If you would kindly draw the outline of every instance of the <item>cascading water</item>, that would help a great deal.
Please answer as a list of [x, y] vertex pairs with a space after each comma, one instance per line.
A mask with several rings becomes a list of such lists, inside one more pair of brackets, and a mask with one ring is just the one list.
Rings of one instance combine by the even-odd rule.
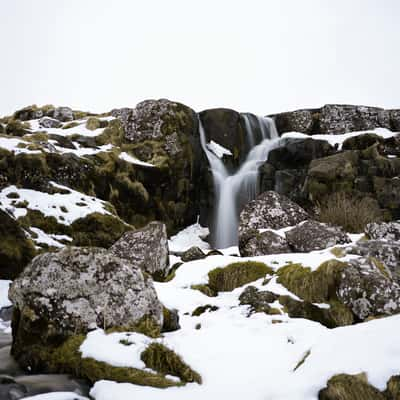
[[[238, 225], [239, 213], [245, 204], [255, 198], [258, 193], [258, 184], [259, 168], [262, 163], [266, 161], [269, 151], [278, 146], [279, 140], [278, 134], [273, 120], [269, 118], [259, 117], [255, 118], [256, 128], [247, 114], [242, 114], [247, 135], [248, 144], [250, 149], [245, 160], [241, 164], [236, 171], [230, 174], [223, 162], [223, 159], [218, 157], [210, 148], [206, 141], [205, 130], [199, 118], [199, 127], [201, 144], [209, 162], [213, 178], [215, 198], [215, 212], [212, 233], [212, 238], [214, 247], [219, 248], [225, 248], [230, 246], [237, 245], [238, 237]], [[260, 139], [257, 138], [257, 132], [261, 133]]]

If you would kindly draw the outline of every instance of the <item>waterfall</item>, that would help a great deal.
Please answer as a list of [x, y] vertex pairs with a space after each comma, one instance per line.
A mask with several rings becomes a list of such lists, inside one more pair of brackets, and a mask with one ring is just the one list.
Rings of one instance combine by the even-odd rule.
[[[214, 247], [219, 248], [225, 248], [230, 246], [237, 245], [238, 235], [239, 214], [244, 205], [256, 197], [259, 189], [258, 178], [258, 172], [260, 165], [267, 160], [269, 151], [278, 146], [279, 140], [278, 134], [273, 120], [269, 118], [259, 117], [252, 118], [248, 115], [242, 114], [246, 131], [248, 144], [250, 149], [245, 160], [240, 165], [234, 173], [229, 173], [221, 158], [217, 157], [210, 149], [206, 141], [206, 137], [203, 125], [199, 117], [199, 126], [201, 145], [207, 157], [211, 169], [213, 180], [215, 200], [215, 206], [212, 233], [212, 239]], [[259, 142], [257, 145], [257, 133], [261, 133]]]

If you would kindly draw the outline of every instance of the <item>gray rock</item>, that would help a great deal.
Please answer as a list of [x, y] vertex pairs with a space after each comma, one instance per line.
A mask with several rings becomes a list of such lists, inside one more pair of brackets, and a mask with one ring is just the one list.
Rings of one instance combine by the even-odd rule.
[[13, 306], [8, 306], [0, 309], [0, 319], [4, 321], [10, 321], [12, 318]]
[[181, 328], [179, 322], [179, 317], [178, 310], [176, 309], [168, 309], [164, 307], [164, 319], [163, 323], [162, 332], [170, 332], [178, 330]]
[[346, 252], [350, 254], [354, 254], [359, 255], [365, 257], [373, 257], [383, 262], [386, 266], [391, 272], [393, 279], [397, 281], [400, 285], [400, 245], [398, 241], [380, 240], [369, 240], [367, 241], [361, 241], [354, 245], [346, 248]]
[[[10, 353], [11, 351], [11, 341], [10, 339], [10, 344], [0, 349], [0, 374], [5, 374], [14, 376], [22, 374], [23, 372], [17, 363], [11, 355]], [[11, 334], [10, 337], [11, 339]]]
[[205, 258], [207, 256], [200, 248], [196, 246], [192, 246], [192, 247], [185, 251], [181, 254], [181, 258], [183, 262], [187, 262]]
[[311, 134], [314, 122], [312, 110], [298, 110], [291, 112], [286, 112], [275, 115], [275, 120], [277, 128], [280, 133], [293, 131], [302, 133]]
[[389, 113], [390, 113], [391, 127], [393, 131], [400, 131], [400, 110], [390, 110]]
[[162, 222], [153, 221], [143, 228], [127, 232], [110, 248], [110, 253], [127, 260], [135, 266], [150, 274], [154, 277], [162, 278], [167, 272], [169, 264], [169, 259], [168, 240], [166, 227]]
[[382, 264], [371, 258], [359, 258], [349, 262], [349, 265], [343, 269], [339, 286], [337, 292], [338, 299], [344, 304], [349, 307], [356, 316], [361, 320], [363, 320], [370, 316], [385, 315], [391, 315], [400, 311], [400, 285], [393, 280], [389, 270]]
[[47, 117], [42, 117], [39, 121], [39, 126], [45, 128], [58, 128], [62, 126], [62, 123], [58, 119]]
[[270, 304], [279, 299], [279, 295], [269, 291], [262, 291], [251, 285], [244, 289], [242, 293], [239, 297], [239, 305], [246, 305], [250, 306], [251, 311], [256, 312], [262, 312], [269, 313], [271, 309], [271, 305]]
[[[390, 222], [371, 223], [365, 227], [365, 233], [370, 239], [379, 240], [400, 241], [400, 221], [394, 221]], [[399, 245], [400, 248], [400, 242]]]
[[72, 109], [68, 107], [56, 107], [53, 114], [53, 118], [62, 122], [72, 121], [74, 118]]
[[265, 255], [271, 254], [290, 253], [291, 250], [285, 238], [271, 231], [258, 232], [257, 230], [251, 230], [241, 235], [239, 243], [239, 250], [242, 257], [249, 257]]
[[308, 220], [298, 225], [285, 233], [287, 241], [292, 250], [296, 252], [308, 252], [316, 250], [321, 250], [335, 245], [348, 243], [351, 241], [347, 234], [340, 228], [312, 220]]
[[268, 191], [261, 194], [254, 200], [250, 202], [245, 206], [240, 215], [239, 234], [239, 241], [240, 239], [240, 234], [250, 229], [279, 229], [295, 225], [300, 222], [310, 218], [307, 212], [298, 205], [290, 200], [285, 196], [279, 194], [273, 191]]
[[151, 280], [145, 277], [139, 267], [127, 260], [123, 260], [104, 249], [68, 247], [54, 253], [47, 253], [37, 256], [11, 285], [9, 296], [15, 306], [14, 319], [17, 329], [13, 329], [13, 351], [21, 354], [36, 338], [44, 345], [59, 338], [88, 331], [97, 327], [107, 328], [124, 326], [133, 327], [145, 317], [150, 317], [161, 327], [163, 319], [162, 309]]

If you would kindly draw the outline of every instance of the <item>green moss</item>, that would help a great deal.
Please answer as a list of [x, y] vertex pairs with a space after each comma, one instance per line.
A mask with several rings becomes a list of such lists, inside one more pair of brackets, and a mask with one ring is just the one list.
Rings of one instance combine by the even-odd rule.
[[29, 133], [30, 133], [29, 128], [30, 127], [28, 123], [24, 123], [18, 120], [11, 120], [6, 126], [5, 131], [7, 135], [16, 136], [21, 137]]
[[392, 376], [387, 383], [387, 387], [385, 393], [387, 398], [391, 400], [400, 400], [400, 375], [395, 375], [397, 376]]
[[134, 229], [133, 227], [124, 223], [121, 219], [113, 215], [97, 213], [92, 213], [83, 218], [81, 218], [73, 222], [71, 226], [71, 235], [73, 238], [73, 245], [80, 246], [95, 246], [108, 248], [120, 238], [124, 232]]
[[71, 122], [67, 123], [62, 126], [62, 129], [69, 129], [74, 128], [80, 125], [78, 122], [72, 121], [74, 122]]
[[341, 258], [345, 256], [346, 254], [345, 250], [343, 248], [339, 247], [335, 247], [330, 250], [330, 252], [337, 258]]
[[386, 400], [385, 396], [375, 388], [368, 383], [365, 374], [351, 375], [340, 374], [335, 376], [328, 381], [327, 387], [319, 392], [319, 400]]
[[218, 294], [207, 285], [205, 284], [197, 284], [195, 285], [191, 285], [191, 289], [195, 290], [199, 290], [201, 292], [205, 295], [209, 297], [216, 297], [217, 295]]
[[369, 260], [375, 267], [379, 269], [379, 270], [382, 274], [384, 276], [388, 279], [391, 279], [391, 275], [390, 270], [389, 271], [385, 264], [376, 258], [374, 257], [369, 257]]
[[336, 292], [337, 282], [342, 269], [348, 265], [337, 260], [330, 260], [320, 265], [317, 270], [313, 271], [308, 267], [304, 267], [300, 264], [288, 264], [277, 271], [278, 279], [277, 281], [283, 285], [292, 292], [306, 301], [320, 303], [326, 302], [332, 299], [336, 299]]
[[216, 306], [213, 306], [208, 304], [206, 305], [197, 307], [192, 313], [191, 315], [194, 316], [199, 316], [206, 312], [207, 311], [212, 311], [210, 312], [216, 311], [220, 308]]
[[70, 227], [59, 223], [55, 217], [51, 216], [46, 216], [38, 210], [27, 209], [27, 214], [18, 220], [21, 225], [26, 229], [28, 229], [31, 227], [36, 227], [49, 234], [60, 234], [71, 235], [72, 232]]
[[145, 363], [146, 367], [150, 368], [164, 375], [170, 375], [177, 376], [184, 382], [196, 382], [201, 384], [202, 380], [199, 374], [191, 369], [176, 353], [159, 343], [151, 343], [141, 355], [141, 360]]
[[108, 122], [108, 126], [104, 130], [102, 134], [95, 137], [96, 143], [97, 145], [112, 144], [116, 146], [122, 146], [124, 139], [124, 130], [121, 123], [117, 118]]
[[89, 130], [93, 130], [91, 131], [101, 128], [101, 120], [98, 119], [93, 117], [89, 117], [91, 118], [88, 118], [86, 124], [86, 128]]
[[259, 262], [248, 261], [246, 262], [238, 262], [230, 264], [228, 266], [221, 268], [216, 268], [208, 273], [209, 281], [209, 286], [214, 292], [225, 291], [231, 291], [238, 287], [264, 277], [268, 274], [273, 274], [273, 270], [263, 263]]
[[133, 368], [120, 367], [116, 367], [106, 363], [95, 360], [92, 358], [82, 358], [79, 348], [85, 339], [85, 335], [77, 335], [69, 338], [60, 346], [55, 349], [43, 349], [40, 355], [46, 367], [47, 371], [55, 373], [68, 373], [79, 378], [86, 379], [92, 383], [102, 379], [148, 386], [163, 388], [180, 385], [161, 375]]

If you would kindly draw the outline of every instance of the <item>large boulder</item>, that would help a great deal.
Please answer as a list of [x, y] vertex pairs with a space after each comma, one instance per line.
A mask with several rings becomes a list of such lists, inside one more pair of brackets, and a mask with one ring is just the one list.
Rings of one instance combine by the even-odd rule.
[[308, 220], [299, 224], [295, 227], [285, 233], [287, 241], [292, 250], [296, 252], [308, 252], [316, 250], [320, 250], [339, 244], [349, 243], [350, 239], [346, 233], [340, 228], [312, 220]]
[[338, 299], [344, 304], [349, 307], [352, 311], [360, 320], [364, 320], [370, 316], [383, 315], [391, 315], [400, 311], [400, 285], [394, 281], [390, 272], [383, 263], [371, 257], [367, 258], [360, 258], [350, 261], [347, 267], [342, 269], [340, 283], [337, 291]]
[[154, 277], [162, 278], [166, 274], [169, 264], [168, 238], [165, 224], [155, 221], [153, 221], [143, 228], [127, 232], [110, 248], [110, 252], [116, 256], [127, 260], [134, 265], [140, 268]]
[[62, 123], [57, 119], [48, 117], [44, 116], [46, 117], [42, 117], [39, 121], [39, 126], [45, 128], [58, 128], [62, 126]]
[[400, 244], [398, 241], [384, 240], [369, 240], [365, 241], [360, 241], [353, 245], [346, 248], [346, 253], [353, 254], [365, 257], [372, 257], [383, 263], [390, 271], [394, 280], [395, 279], [400, 285]]
[[12, 353], [20, 365], [33, 371], [46, 368], [46, 350], [60, 346], [66, 339], [74, 335], [83, 334], [97, 327], [137, 330], [144, 324], [151, 325], [160, 329], [163, 322], [163, 313], [162, 306], [158, 299], [151, 280], [143, 275], [142, 270], [127, 260], [119, 258], [105, 249], [68, 247], [57, 252], [39, 255], [30, 263], [10, 287], [9, 296], [14, 305], [14, 311], [12, 324], [13, 332]]
[[28, 238], [26, 233], [15, 219], [2, 210], [0, 208], [0, 279], [13, 279], [19, 274], [35, 255], [36, 251], [32, 241]]
[[315, 110], [298, 110], [290, 112], [286, 112], [275, 115], [275, 121], [277, 128], [280, 133], [289, 132], [299, 132], [309, 134], [311, 134], [315, 123], [315, 119], [313, 116]]
[[267, 230], [262, 232], [258, 232], [257, 230], [250, 230], [240, 236], [239, 247], [240, 255], [243, 257], [249, 257], [265, 255], [271, 254], [290, 253], [291, 250], [285, 238], [278, 234], [272, 231]]
[[377, 240], [381, 240], [400, 241], [400, 221], [391, 221], [393, 222], [388, 222], [372, 223], [368, 224], [365, 228], [365, 234], [371, 239]]
[[239, 234], [250, 229], [279, 229], [295, 225], [300, 222], [310, 218], [307, 212], [295, 203], [290, 200], [285, 196], [279, 194], [273, 191], [268, 191], [261, 194], [254, 200], [248, 203], [242, 211], [240, 217]]

